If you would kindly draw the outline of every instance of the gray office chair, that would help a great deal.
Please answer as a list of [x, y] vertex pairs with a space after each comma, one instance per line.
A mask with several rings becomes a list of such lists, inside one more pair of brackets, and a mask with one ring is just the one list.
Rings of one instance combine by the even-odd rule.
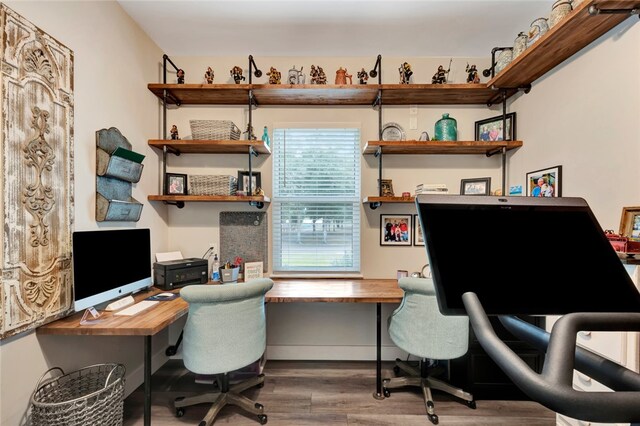
[[267, 423], [267, 416], [262, 405], [241, 395], [240, 392], [255, 386], [262, 386], [264, 382], [263, 374], [229, 387], [228, 373], [251, 364], [260, 358], [266, 349], [266, 324], [264, 304], [265, 294], [274, 285], [270, 279], [256, 279], [246, 283], [219, 285], [196, 285], [184, 287], [179, 294], [189, 303], [188, 318], [184, 329], [183, 354], [185, 367], [196, 374], [211, 375], [220, 375], [218, 382], [221, 391], [184, 398], [177, 398], [174, 403], [177, 417], [184, 415], [184, 407], [204, 403], [214, 403], [198, 426], [208, 426], [212, 424], [216, 416], [225, 405], [232, 404], [256, 415], [261, 424]]
[[394, 368], [397, 375], [401, 370], [410, 375], [383, 380], [383, 391], [385, 396], [390, 396], [389, 390], [406, 386], [420, 386], [424, 396], [428, 418], [434, 424], [438, 424], [438, 417], [435, 413], [431, 389], [441, 390], [464, 400], [470, 408], [475, 408], [476, 405], [472, 395], [435, 378], [429, 376], [426, 360], [447, 360], [457, 358], [465, 354], [468, 350], [469, 328], [469, 319], [465, 316], [445, 316], [440, 313], [432, 280], [419, 278], [401, 278], [398, 285], [404, 290], [404, 296], [401, 304], [389, 318], [389, 334], [396, 346], [410, 354], [421, 357], [420, 370], [398, 359]]

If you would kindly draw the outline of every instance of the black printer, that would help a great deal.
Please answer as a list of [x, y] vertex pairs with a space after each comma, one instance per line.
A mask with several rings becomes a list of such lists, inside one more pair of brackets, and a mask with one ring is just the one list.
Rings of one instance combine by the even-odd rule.
[[155, 286], [165, 290], [170, 290], [192, 284], [205, 284], [208, 280], [208, 263], [206, 259], [196, 258], [183, 259], [159, 262], [153, 263], [154, 281]]

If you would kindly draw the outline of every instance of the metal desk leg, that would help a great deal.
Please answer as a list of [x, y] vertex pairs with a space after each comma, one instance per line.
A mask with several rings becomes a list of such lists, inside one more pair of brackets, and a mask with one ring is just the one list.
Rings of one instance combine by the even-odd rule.
[[144, 338], [144, 410], [144, 426], [151, 426], [151, 368], [152, 336], [147, 334]]
[[380, 400], [385, 399], [382, 390], [382, 382], [381, 371], [382, 367], [381, 354], [381, 304], [379, 301], [376, 305], [377, 329], [377, 338], [376, 343], [377, 347], [376, 376], [376, 391], [373, 395], [374, 398]]

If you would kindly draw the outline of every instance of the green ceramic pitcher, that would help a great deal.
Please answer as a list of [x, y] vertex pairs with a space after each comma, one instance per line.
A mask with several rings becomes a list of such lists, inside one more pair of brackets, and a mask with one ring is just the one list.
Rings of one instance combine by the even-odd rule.
[[435, 134], [435, 140], [442, 141], [457, 141], [457, 122], [454, 118], [450, 117], [448, 113], [444, 113], [441, 119], [436, 122], [434, 136]]

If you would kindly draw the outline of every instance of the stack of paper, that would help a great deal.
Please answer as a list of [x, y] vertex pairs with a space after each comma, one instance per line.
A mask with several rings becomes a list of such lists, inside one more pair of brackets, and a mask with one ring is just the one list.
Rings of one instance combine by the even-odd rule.
[[429, 184], [421, 183], [416, 186], [415, 195], [431, 193], [430, 194], [448, 194], [448, 189], [445, 184]]

